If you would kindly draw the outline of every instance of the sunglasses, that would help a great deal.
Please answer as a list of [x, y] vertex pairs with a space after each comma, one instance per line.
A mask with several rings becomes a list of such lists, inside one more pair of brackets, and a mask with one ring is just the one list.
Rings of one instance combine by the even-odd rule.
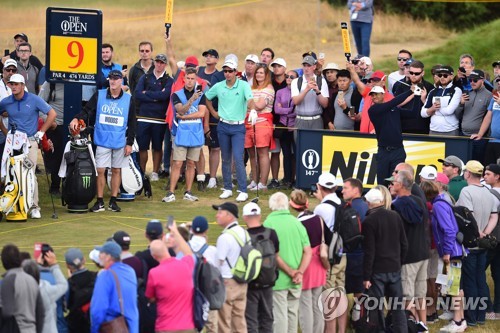
[[294, 79], [297, 77], [293, 75], [285, 75], [285, 78], [288, 79]]
[[379, 82], [382, 80], [379, 78], [372, 78], [367, 81], [369, 82]]
[[443, 163], [443, 166], [448, 167], [456, 167], [452, 164], [448, 163]]
[[7, 72], [15, 73], [17, 72], [17, 68], [9, 68], [11, 69], [7, 68], [2, 69]]
[[232, 73], [235, 71], [233, 70], [223, 70], [224, 73]]
[[398, 57], [397, 60], [400, 61], [408, 61], [409, 59], [410, 58], [406, 58]]
[[469, 82], [477, 83], [479, 80], [480, 79], [469, 79]]
[[440, 78], [445, 78], [445, 79], [449, 77], [449, 75], [447, 74], [438, 74], [436, 75]]
[[140, 53], [149, 53], [152, 51], [148, 50], [140, 50]]
[[409, 74], [412, 75], [417, 76], [422, 74], [422, 70], [421, 72], [415, 72], [409, 71]]

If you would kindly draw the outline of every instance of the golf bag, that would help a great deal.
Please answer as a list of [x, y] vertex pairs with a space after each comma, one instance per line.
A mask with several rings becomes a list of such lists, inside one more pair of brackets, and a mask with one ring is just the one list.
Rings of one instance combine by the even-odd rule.
[[14, 125], [7, 136], [2, 163], [2, 177], [5, 176], [5, 186], [3, 194], [0, 197], [0, 210], [6, 217], [6, 221], [23, 222], [27, 221], [27, 215], [34, 202], [34, 194], [36, 181], [34, 172], [35, 166], [28, 157], [29, 147], [29, 141], [26, 134], [21, 132], [17, 132]]
[[[134, 144], [132, 150], [132, 152], [127, 158], [128, 163], [127, 167], [123, 167], [121, 170], [121, 181], [120, 190], [116, 200], [120, 201], [131, 201], [135, 199], [135, 195], [140, 193], [142, 191], [144, 183], [144, 176], [139, 165], [137, 158], [138, 150], [138, 145], [134, 139]], [[111, 189], [111, 178], [112, 172], [108, 169], [106, 174], [108, 187]]]
[[97, 174], [95, 160], [91, 142], [87, 138], [86, 132], [82, 131], [72, 136], [70, 141], [66, 145], [64, 156], [59, 171], [59, 175], [62, 179], [62, 205], [67, 207], [68, 211], [74, 213], [82, 213], [88, 211], [88, 205], [94, 198], [96, 194], [97, 180]]

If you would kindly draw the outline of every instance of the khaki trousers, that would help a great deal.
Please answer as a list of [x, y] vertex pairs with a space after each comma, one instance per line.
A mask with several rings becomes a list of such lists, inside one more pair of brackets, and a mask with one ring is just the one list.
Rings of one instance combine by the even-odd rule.
[[218, 333], [247, 333], [247, 328], [245, 314], [246, 308], [247, 284], [239, 284], [233, 279], [224, 279], [224, 282], [226, 290], [226, 300], [222, 307], [218, 312]]

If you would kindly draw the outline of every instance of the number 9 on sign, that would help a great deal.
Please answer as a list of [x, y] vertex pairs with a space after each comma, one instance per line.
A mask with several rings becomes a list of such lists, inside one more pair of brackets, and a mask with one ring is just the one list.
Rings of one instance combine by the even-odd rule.
[[56, 72], [78, 73], [95, 74], [97, 73], [97, 39], [91, 38], [68, 37], [60, 36], [51, 36], [50, 59], [50, 70]]

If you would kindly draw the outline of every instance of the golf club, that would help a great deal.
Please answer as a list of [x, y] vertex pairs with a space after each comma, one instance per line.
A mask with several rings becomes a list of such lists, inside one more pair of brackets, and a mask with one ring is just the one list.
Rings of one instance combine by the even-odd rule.
[[[44, 165], [47, 182], [49, 188], [49, 192], [53, 209], [52, 219], [58, 219], [58, 218], [55, 207], [53, 196], [52, 192], [50, 190], [50, 186], [51, 186], [48, 173], [48, 170], [46, 166], [45, 155], [43, 148], [40, 149], [42, 156], [43, 163]], [[37, 139], [37, 144], [41, 145], [40, 144], [40, 139]]]
[[260, 178], [258, 164], [258, 159], [256, 143], [256, 128], [255, 124], [253, 124], [253, 128], [254, 144], [255, 163], [256, 167], [255, 166], [255, 171], [257, 178], [256, 197], [251, 202], [257, 203], [259, 199], [259, 190]]

